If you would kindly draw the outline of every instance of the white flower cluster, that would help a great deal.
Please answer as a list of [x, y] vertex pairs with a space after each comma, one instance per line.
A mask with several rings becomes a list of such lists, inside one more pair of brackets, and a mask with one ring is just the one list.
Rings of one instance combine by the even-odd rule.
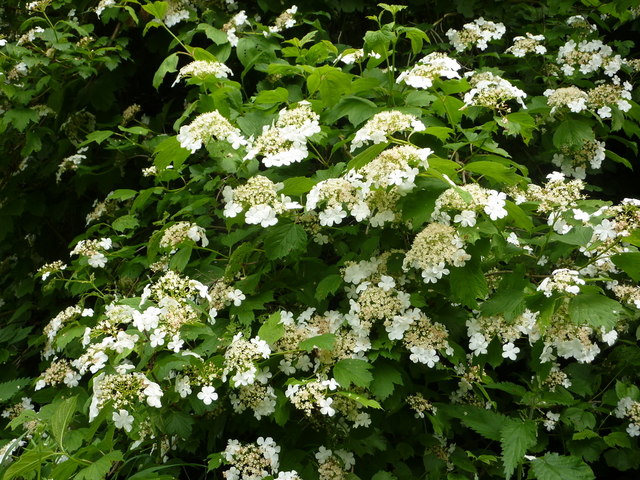
[[369, 52], [366, 57], [363, 49], [347, 49], [340, 54], [337, 59], [348, 65], [355, 63], [359, 63], [363, 61], [367, 57], [378, 59], [381, 58], [381, 55], [375, 52]]
[[268, 31], [264, 31], [265, 37], [270, 33], [277, 33], [283, 31], [281, 30], [292, 28], [297, 23], [294, 16], [297, 12], [297, 5], [293, 5], [287, 9], [278, 16], [275, 21], [273, 25], [268, 27]]
[[42, 281], [46, 281], [48, 277], [52, 274], [65, 270], [68, 266], [63, 262], [59, 260], [52, 262], [48, 263], [39, 268], [37, 273], [41, 276]]
[[258, 382], [247, 386], [240, 386], [236, 392], [230, 392], [229, 397], [234, 412], [238, 413], [242, 413], [249, 408], [253, 411], [255, 419], [259, 420], [263, 417], [267, 417], [275, 412], [277, 400], [274, 388], [269, 385], [264, 385], [272, 375], [266, 367], [257, 375]]
[[172, 271], [168, 271], [154, 283], [145, 285], [141, 298], [141, 304], [144, 304], [148, 299], [159, 305], [166, 297], [172, 298], [182, 304], [195, 301], [200, 298], [210, 301], [211, 297], [206, 286], [198, 281], [178, 274]]
[[277, 119], [273, 125], [264, 125], [262, 133], [250, 146], [245, 159], [251, 159], [259, 155], [263, 157], [262, 162], [265, 167], [284, 166], [300, 162], [309, 156], [306, 143], [308, 138], [320, 132], [319, 117], [311, 108], [309, 102], [301, 101], [296, 108], [281, 110]]
[[229, 43], [234, 47], [238, 47], [237, 46], [239, 39], [235, 33], [245, 25], [250, 25], [246, 12], [243, 10], [233, 16], [230, 21], [224, 25], [222, 29], [227, 35]]
[[44, 29], [40, 26], [36, 26], [28, 31], [19, 38], [16, 42], [17, 45], [21, 45], [32, 42], [43, 33], [44, 33]]
[[87, 151], [88, 147], [80, 148], [76, 154], [69, 156], [63, 159], [59, 165], [56, 174], [56, 182], [60, 183], [62, 176], [62, 174], [68, 171], [76, 171], [83, 162], [88, 157], [83, 153]]
[[597, 109], [598, 115], [602, 118], [611, 118], [612, 111], [610, 107], [614, 106], [623, 112], [627, 112], [632, 108], [630, 101], [632, 98], [631, 93], [632, 89], [632, 85], [628, 82], [621, 83], [620, 79], [617, 76], [612, 79], [612, 83], [608, 84], [601, 84], [591, 89], [587, 93], [588, 97], [587, 104], [592, 109]]
[[474, 46], [481, 50], [486, 50], [489, 40], [496, 40], [501, 38], [506, 31], [504, 24], [485, 20], [482, 16], [472, 22], [464, 25], [461, 30], [450, 29], [445, 33], [453, 47], [459, 52], [463, 51]]
[[580, 276], [579, 272], [571, 269], [563, 268], [561, 269], [557, 269], [552, 272], [551, 276], [547, 277], [538, 285], [537, 290], [543, 292], [546, 297], [551, 297], [554, 292], [566, 293], [572, 295], [577, 295], [580, 291], [580, 285], [584, 285], [585, 281]]
[[62, 359], [64, 360], [54, 360], [51, 364], [40, 376], [34, 388], [35, 391], [39, 390], [49, 385], [54, 386], [63, 382], [68, 388], [76, 387], [79, 383], [81, 376], [76, 370], [74, 370], [68, 360]]
[[244, 210], [245, 223], [253, 225], [260, 225], [265, 228], [274, 225], [278, 222], [277, 214], [281, 214], [289, 210], [303, 208], [300, 204], [292, 201], [290, 197], [276, 193], [284, 186], [280, 184], [276, 184], [260, 174], [250, 178], [247, 183], [234, 189], [227, 185], [223, 191], [223, 197], [225, 201], [224, 216], [228, 218], [234, 218]]
[[165, 229], [159, 244], [161, 248], [174, 249], [180, 244], [188, 239], [192, 240], [194, 242], [200, 242], [202, 247], [206, 247], [209, 242], [204, 229], [196, 224], [184, 221], [182, 222], [178, 222]]
[[472, 88], [466, 92], [463, 98], [465, 106], [479, 106], [497, 110], [510, 111], [507, 102], [511, 100], [515, 100], [524, 108], [526, 108], [523, 99], [527, 97], [526, 93], [501, 77], [490, 72], [470, 72], [464, 75], [468, 77]]
[[367, 143], [372, 142], [375, 144], [381, 143], [386, 141], [388, 136], [394, 133], [404, 131], [419, 132], [425, 130], [425, 126], [416, 116], [409, 114], [405, 114], [396, 110], [381, 112], [373, 116], [361, 129], [357, 131], [350, 148], [352, 152]]
[[449, 79], [460, 78], [458, 71], [463, 67], [455, 60], [443, 53], [437, 52], [433, 52], [421, 59], [418, 63], [409, 70], [401, 73], [397, 79], [397, 83], [403, 82], [412, 87], [423, 89], [430, 88], [433, 84], [434, 79], [444, 77]]
[[107, 258], [103, 252], [111, 249], [113, 245], [110, 238], [104, 238], [97, 240], [88, 239], [79, 241], [69, 255], [80, 255], [88, 257], [88, 264], [94, 268], [103, 268], [107, 262]]
[[186, 0], [170, 0], [168, 3], [168, 7], [165, 16], [163, 20], [167, 27], [172, 27], [180, 22], [189, 18], [190, 11], [194, 10], [193, 5]]
[[336, 414], [336, 410], [332, 405], [335, 399], [327, 394], [331, 391], [335, 391], [339, 385], [334, 379], [328, 380], [326, 379], [288, 385], [284, 395], [294, 407], [302, 411], [308, 416], [312, 416], [314, 412], [319, 412], [320, 414], [332, 417]]
[[452, 219], [454, 223], [464, 227], [472, 227], [476, 225], [478, 212], [483, 212], [492, 220], [502, 219], [508, 215], [506, 208], [506, 194], [492, 189], [487, 189], [476, 184], [467, 184], [448, 189], [441, 194], [436, 200], [434, 210], [431, 216], [432, 220], [449, 225]]
[[410, 250], [406, 253], [403, 263], [403, 270], [408, 271], [411, 267], [420, 270], [425, 283], [435, 283], [445, 275], [449, 275], [450, 271], [446, 266], [451, 265], [461, 268], [471, 257], [464, 249], [464, 243], [453, 227], [435, 222], [429, 224], [415, 237]]
[[592, 169], [599, 169], [606, 156], [605, 151], [605, 143], [597, 141], [585, 141], [580, 147], [570, 146], [560, 148], [560, 152], [555, 154], [552, 159], [552, 163], [560, 168], [565, 175], [580, 179], [586, 179], [586, 170], [589, 166]]
[[640, 436], [640, 402], [636, 401], [629, 397], [622, 397], [619, 401], [613, 413], [618, 418], [622, 418], [627, 417], [630, 421], [630, 422], [626, 430], [630, 437]]
[[469, 340], [469, 347], [474, 356], [487, 353], [487, 349], [490, 343], [493, 338], [498, 338], [503, 347], [502, 357], [516, 360], [520, 348], [515, 346], [515, 342], [523, 336], [528, 336], [529, 343], [533, 343], [539, 339], [541, 335], [537, 323], [538, 313], [526, 310], [523, 313], [514, 319], [508, 321], [503, 317], [498, 315], [492, 316], [480, 316], [468, 319], [466, 323]]
[[220, 78], [226, 78], [234, 73], [224, 63], [213, 61], [198, 60], [190, 63], [181, 68], [175, 80], [172, 85], [173, 86], [179, 82], [183, 78], [192, 77], [190, 78], [205, 79], [209, 77]]
[[[149, 380], [145, 375], [139, 372], [108, 374], [103, 372], [93, 379], [93, 394], [89, 410], [89, 421], [93, 421], [105, 404], [109, 403], [120, 414], [119, 410], [134, 406], [143, 399], [150, 407], [161, 408], [162, 390], [158, 384]], [[128, 422], [121, 417], [118, 421], [124, 427]]]
[[578, 71], [585, 75], [596, 72], [602, 68], [605, 74], [611, 77], [617, 73], [626, 61], [619, 55], [613, 55], [613, 50], [600, 40], [583, 40], [578, 43], [571, 39], [558, 49], [556, 61], [563, 73], [567, 76], [572, 76]]
[[352, 469], [355, 464], [355, 459], [353, 453], [343, 450], [337, 450], [333, 451], [321, 445], [315, 457], [318, 462], [318, 471], [319, 480], [343, 480], [347, 478], [347, 472]]
[[230, 380], [235, 387], [250, 385], [256, 381], [258, 374], [258, 369], [255, 362], [260, 360], [270, 358], [271, 350], [268, 344], [263, 340], [258, 337], [254, 337], [249, 340], [245, 340], [242, 333], [238, 332], [233, 338], [231, 343], [224, 354], [224, 362], [223, 381], [229, 374], [234, 373]]
[[578, 113], [588, 108], [587, 103], [588, 97], [587, 93], [574, 86], [545, 90], [544, 94], [547, 98], [548, 105], [552, 107], [550, 114], [553, 115], [559, 108], [566, 107], [572, 112]]
[[227, 480], [261, 480], [267, 477], [273, 478], [275, 480], [301, 480], [296, 471], [288, 471], [278, 472], [279, 464], [279, 456], [281, 449], [271, 437], [259, 437], [256, 443], [246, 444], [242, 444], [237, 440], [230, 439], [223, 453], [226, 462], [231, 464], [231, 468], [223, 473], [223, 477]]
[[530, 33], [526, 33], [526, 36], [517, 36], [513, 38], [513, 45], [504, 51], [506, 53], [510, 53], [517, 57], [525, 57], [527, 53], [545, 54], [547, 50], [545, 46], [541, 44], [545, 39], [544, 35], [535, 35]]
[[182, 147], [189, 150], [194, 153], [208, 140], [212, 137], [229, 142], [235, 150], [248, 143], [238, 128], [232, 126], [230, 122], [217, 111], [214, 111], [198, 115], [190, 125], [181, 126], [177, 139]]

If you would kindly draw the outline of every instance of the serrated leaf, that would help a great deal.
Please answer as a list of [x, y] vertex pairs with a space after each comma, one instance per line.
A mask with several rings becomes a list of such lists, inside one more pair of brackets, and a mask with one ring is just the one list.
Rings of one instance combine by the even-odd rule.
[[335, 342], [336, 338], [335, 334], [328, 333], [326, 334], [318, 335], [302, 341], [299, 344], [299, 349], [309, 352], [316, 348], [324, 350], [332, 350]]
[[591, 430], [587, 429], [580, 431], [573, 434], [572, 439], [573, 440], [582, 440], [594, 438], [598, 438], [600, 437], [598, 434]]
[[395, 385], [403, 385], [402, 374], [391, 363], [381, 363], [375, 365], [374, 370], [373, 380], [370, 385], [370, 390], [379, 400], [383, 401], [391, 395], [395, 389]]
[[106, 476], [111, 469], [113, 463], [123, 460], [122, 452], [115, 450], [107, 453], [98, 459], [93, 461], [93, 463], [87, 467], [79, 471], [73, 480], [100, 480], [107, 477]]
[[77, 396], [73, 396], [61, 402], [57, 405], [53, 414], [50, 420], [53, 436], [60, 446], [63, 447], [64, 435], [68, 427], [75, 412], [77, 403]]
[[269, 316], [267, 320], [262, 324], [258, 332], [258, 337], [265, 341], [271, 345], [278, 341], [284, 334], [285, 329], [283, 324], [281, 322], [281, 316], [280, 312], [275, 312]]
[[333, 294], [339, 289], [343, 282], [341, 275], [337, 274], [332, 274], [322, 279], [318, 284], [316, 288], [315, 298], [318, 300], [322, 300], [326, 298], [329, 294]]
[[555, 130], [553, 137], [553, 143], [555, 147], [559, 149], [563, 147], [572, 146], [578, 147], [582, 146], [585, 141], [591, 141], [595, 140], [593, 129], [589, 124], [583, 121], [571, 119], [567, 119], [560, 124]]
[[570, 300], [569, 307], [569, 315], [572, 322], [579, 325], [586, 324], [596, 328], [603, 327], [609, 330], [615, 327], [623, 308], [620, 303], [603, 295], [586, 293], [576, 295]]
[[335, 364], [333, 368], [333, 375], [337, 382], [344, 388], [348, 388], [351, 383], [360, 387], [367, 387], [373, 379], [373, 376], [370, 371], [373, 365], [363, 360], [357, 359], [342, 359]]
[[451, 298], [454, 300], [472, 308], [477, 308], [477, 298], [484, 298], [488, 292], [488, 285], [484, 275], [481, 271], [478, 260], [472, 259], [463, 267], [452, 267], [450, 270], [449, 281]]
[[255, 103], [262, 104], [272, 104], [283, 103], [288, 102], [289, 92], [286, 88], [279, 87], [274, 90], [263, 90], [258, 93], [255, 98]]
[[510, 185], [514, 185], [521, 181], [524, 178], [515, 173], [515, 169], [511, 167], [511, 168], [496, 162], [488, 161], [474, 161], [466, 165], [464, 169], [467, 171], [482, 175], [498, 182]]
[[617, 447], [627, 448], [631, 448], [631, 441], [629, 435], [625, 432], [613, 432], [603, 438], [606, 445], [612, 448]]
[[463, 424], [486, 438], [496, 441], [500, 441], [501, 437], [500, 432], [502, 427], [510, 418], [502, 414], [485, 409], [473, 406], [448, 406], [441, 409], [446, 413], [461, 420]]
[[139, 222], [137, 218], [133, 215], [129, 214], [122, 216], [117, 219], [113, 221], [112, 226], [115, 231], [121, 232], [132, 229], [138, 226]]
[[287, 224], [278, 225], [267, 230], [264, 236], [264, 246], [266, 257], [271, 260], [285, 257], [292, 252], [304, 250], [307, 244], [307, 234], [302, 226], [294, 223], [285, 223]]
[[561, 456], [556, 453], [547, 453], [547, 454], [532, 461], [532, 468], [538, 480], [591, 480], [595, 478], [594, 474], [590, 467], [579, 458], [571, 456]]
[[521, 421], [509, 419], [500, 431], [500, 437], [505, 476], [509, 478], [523, 459], [528, 449], [534, 446], [537, 441], [537, 430], [536, 423], [529, 420]]
[[25, 386], [29, 384], [32, 379], [24, 377], [1, 383], [0, 384], [0, 402], [5, 402], [11, 398], [19, 391]]
[[168, 5], [167, 2], [161, 1], [156, 1], [142, 6], [143, 9], [150, 14], [159, 19], [163, 19], [165, 16], [168, 9]]
[[82, 146], [94, 142], [101, 144], [105, 140], [111, 137], [115, 132], [108, 130], [98, 130], [88, 133], [81, 145]]
[[160, 142], [155, 148], [153, 153], [154, 159], [154, 165], [160, 170], [165, 170], [169, 165], [173, 164], [176, 169], [179, 168], [190, 155], [190, 151], [181, 147], [176, 136], [171, 136]]
[[611, 259], [616, 266], [622, 270], [628, 275], [636, 282], [640, 282], [640, 252], [630, 252], [626, 253], [623, 253], [612, 256]]
[[192, 428], [195, 422], [192, 416], [182, 411], [171, 411], [164, 414], [163, 417], [165, 429], [165, 433], [169, 435], [177, 435], [182, 438], [186, 439], [191, 436]]

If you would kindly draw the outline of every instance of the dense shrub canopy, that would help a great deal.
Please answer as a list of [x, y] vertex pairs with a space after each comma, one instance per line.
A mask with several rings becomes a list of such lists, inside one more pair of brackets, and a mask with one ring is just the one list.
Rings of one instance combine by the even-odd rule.
[[640, 62], [635, 44], [640, 8], [635, 1], [549, 0], [538, 2], [410, 1], [403, 5], [327, 0], [286, 3], [275, 1], [8, 0], [0, 13], [0, 150], [0, 239], [1, 259], [0, 400], [3, 404], [0, 467], [1, 478], [110, 479], [224, 478], [237, 480], [479, 478], [583, 479], [630, 475], [639, 467], [640, 411], [638, 325], [640, 302], [640, 201], [637, 197], [640, 120], [636, 83]]

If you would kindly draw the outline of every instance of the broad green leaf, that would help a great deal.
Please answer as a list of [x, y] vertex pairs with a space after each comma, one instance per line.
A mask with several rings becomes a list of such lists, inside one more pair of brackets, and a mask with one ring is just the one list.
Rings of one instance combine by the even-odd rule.
[[228, 38], [227, 34], [223, 31], [216, 28], [211, 25], [204, 23], [200, 23], [196, 29], [198, 31], [203, 31], [208, 39], [219, 45], [228, 43]]
[[309, 338], [300, 342], [299, 347], [302, 350], [309, 352], [316, 348], [323, 350], [332, 350], [335, 343], [336, 338], [335, 334], [328, 333]]
[[32, 378], [20, 378], [5, 382], [0, 383], [0, 402], [4, 402], [12, 398], [14, 395], [31, 382]]
[[589, 227], [576, 226], [567, 233], [562, 235], [555, 233], [551, 234], [551, 239], [570, 245], [583, 246], [590, 242], [593, 234], [593, 230]]
[[501, 441], [501, 428], [509, 421], [509, 417], [493, 411], [478, 407], [469, 405], [461, 406], [452, 406], [438, 407], [449, 415], [454, 417], [460, 419], [463, 424], [486, 438], [496, 441]]
[[451, 267], [449, 276], [450, 294], [452, 299], [472, 308], [477, 307], [477, 298], [484, 298], [488, 292], [488, 285], [484, 275], [482, 272], [478, 261], [472, 258], [464, 267]]
[[97, 130], [87, 134], [84, 142], [82, 142], [81, 146], [94, 142], [100, 144], [105, 140], [111, 137], [115, 132], [108, 130]]
[[591, 141], [595, 140], [593, 129], [588, 123], [580, 120], [566, 119], [556, 128], [553, 137], [553, 143], [555, 147], [559, 149], [563, 147], [581, 147], [585, 141]]
[[158, 19], [164, 19], [165, 16], [168, 9], [168, 5], [167, 2], [161, 1], [154, 1], [156, 2], [146, 4], [141, 6], [144, 10]]
[[529, 232], [533, 229], [534, 225], [531, 218], [521, 207], [510, 201], [506, 201], [505, 209], [507, 210], [509, 218], [513, 221], [516, 227], [521, 228]]
[[542, 458], [537, 458], [531, 462], [533, 472], [538, 480], [589, 480], [596, 479], [590, 467], [579, 458], [570, 456], [561, 456], [556, 453], [546, 453]]
[[53, 435], [58, 444], [62, 447], [65, 433], [69, 425], [76, 410], [77, 400], [77, 396], [73, 396], [59, 403], [56, 408], [50, 420]]
[[119, 232], [121, 232], [135, 228], [139, 225], [138, 219], [133, 215], [128, 214], [120, 217], [115, 220], [112, 224], [113, 229]]
[[108, 195], [108, 200], [121, 200], [119, 201], [127, 200], [136, 196], [138, 192], [136, 190], [128, 189], [119, 189], [112, 192]]
[[348, 398], [357, 402], [366, 407], [380, 409], [382, 409], [381, 405], [377, 402], [362, 395], [351, 392], [337, 391], [337, 394]]
[[615, 265], [626, 273], [630, 277], [636, 282], [640, 282], [640, 252], [629, 252], [627, 253], [623, 253], [617, 254], [611, 257], [611, 259]]
[[354, 359], [342, 359], [335, 364], [333, 368], [333, 373], [334, 377], [339, 384], [345, 388], [348, 388], [351, 383], [360, 387], [367, 387], [373, 379], [371, 372], [372, 365], [364, 360]]
[[272, 345], [283, 336], [285, 331], [284, 326], [281, 322], [281, 316], [280, 312], [275, 312], [269, 316], [267, 320], [263, 323], [258, 331], [258, 337], [259, 337], [271, 345]]
[[577, 433], [573, 433], [572, 440], [582, 440], [594, 438], [601, 438], [598, 434], [591, 430], [587, 429], [576, 432]]
[[507, 167], [499, 163], [488, 161], [476, 161], [469, 163], [465, 166], [465, 170], [476, 173], [494, 180], [499, 183], [503, 183], [507, 185], [512, 185], [516, 184], [522, 180], [522, 177], [515, 173], [515, 169]]
[[306, 193], [310, 191], [317, 182], [312, 179], [305, 177], [291, 177], [283, 180], [284, 187], [278, 192], [279, 194], [288, 195], [298, 196]]
[[629, 435], [625, 432], [613, 432], [602, 438], [606, 444], [606, 445], [612, 448], [617, 447], [627, 448], [631, 448], [631, 441]]
[[384, 471], [378, 471], [372, 478], [371, 476], [371, 480], [397, 480], [396, 476], [388, 472]]
[[534, 446], [537, 441], [537, 430], [536, 423], [530, 420], [522, 421], [510, 419], [502, 428], [500, 432], [500, 437], [505, 476], [509, 479], [516, 468], [522, 461], [528, 449]]
[[264, 246], [266, 257], [271, 260], [279, 259], [286, 256], [295, 251], [301, 251], [305, 249], [307, 244], [307, 234], [302, 226], [294, 223], [285, 223], [287, 224], [277, 225], [268, 229], [264, 235]]
[[30, 450], [23, 453], [15, 462], [10, 465], [4, 473], [3, 480], [10, 480], [14, 478], [24, 478], [24, 475], [40, 471], [40, 466], [44, 464], [45, 461], [55, 456], [55, 451], [46, 449], [44, 450]]
[[87, 467], [79, 471], [73, 480], [100, 480], [106, 478], [106, 476], [111, 469], [113, 463], [123, 460], [122, 452], [118, 450], [114, 450], [107, 453], [98, 459], [93, 461], [93, 463]]
[[163, 418], [166, 434], [171, 435], [177, 435], [182, 438], [186, 439], [190, 438], [193, 425], [195, 422], [194, 418], [190, 415], [182, 411], [170, 411], [163, 415]]
[[179, 249], [178, 252], [173, 255], [169, 263], [169, 268], [176, 271], [181, 272], [184, 270], [189, 262], [192, 252], [192, 246], [186, 246]]
[[391, 43], [395, 37], [394, 33], [383, 28], [382, 30], [376, 31], [366, 31], [364, 38], [365, 49], [367, 52], [372, 51], [380, 55], [383, 59], [387, 57], [387, 52]]
[[316, 68], [313, 72], [307, 79], [307, 87], [311, 95], [318, 91], [324, 103], [327, 107], [331, 107], [338, 103], [345, 95], [351, 92], [351, 75], [344, 73], [341, 69], [326, 65], [321, 67]]
[[339, 102], [329, 110], [324, 113], [321, 118], [325, 123], [332, 124], [346, 115], [351, 124], [355, 126], [359, 125], [371, 117], [379, 111], [379, 107], [372, 101], [358, 96], [348, 95], [341, 98]]
[[347, 167], [348, 170], [356, 170], [361, 168], [375, 158], [386, 149], [389, 144], [388, 142], [383, 142], [385, 143], [375, 144], [367, 148], [354, 157], [348, 162]]
[[569, 314], [572, 322], [579, 325], [583, 324], [587, 324], [598, 329], [602, 327], [608, 330], [614, 328], [623, 310], [622, 304], [606, 296], [597, 294], [584, 293], [576, 295], [570, 300], [569, 307]]
[[395, 385], [403, 385], [402, 374], [392, 363], [378, 363], [377, 361], [373, 371], [373, 379], [370, 386], [370, 390], [379, 400], [383, 401], [391, 395], [395, 389]]
[[322, 279], [318, 284], [316, 288], [315, 298], [318, 300], [324, 300], [327, 296], [336, 292], [343, 283], [342, 276], [338, 274], [332, 274]]
[[174, 167], [179, 168], [190, 155], [190, 151], [182, 147], [178, 141], [176, 136], [171, 136], [162, 141], [155, 147], [153, 155], [154, 155], [154, 164], [159, 170], [163, 170], [173, 163]]
[[255, 98], [255, 102], [261, 104], [274, 104], [283, 103], [288, 102], [289, 92], [286, 88], [279, 87], [274, 90], [263, 90], [258, 93]]

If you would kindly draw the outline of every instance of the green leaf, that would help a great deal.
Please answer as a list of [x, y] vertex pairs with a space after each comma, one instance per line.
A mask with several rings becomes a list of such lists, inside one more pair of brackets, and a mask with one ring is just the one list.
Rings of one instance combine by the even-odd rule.
[[341, 98], [339, 102], [332, 108], [323, 114], [321, 118], [326, 124], [332, 124], [342, 117], [346, 116], [351, 124], [356, 126], [368, 119], [378, 112], [379, 108], [375, 103], [368, 99], [357, 96], [348, 95]]
[[521, 207], [510, 201], [506, 201], [505, 209], [507, 210], [509, 218], [513, 220], [515, 226], [523, 229], [530, 233], [534, 226], [531, 216], [525, 213]]
[[31, 450], [23, 453], [15, 462], [10, 465], [4, 473], [3, 480], [10, 480], [14, 478], [24, 478], [24, 475], [40, 471], [40, 466], [50, 457], [54, 456], [55, 452], [52, 450]]
[[343, 388], [347, 388], [352, 383], [357, 386], [362, 387], [367, 387], [373, 379], [373, 376], [370, 371], [373, 365], [363, 360], [357, 359], [342, 359], [335, 364], [333, 368], [333, 375], [336, 380]]
[[371, 480], [397, 480], [396, 476], [388, 472], [384, 471], [378, 471], [372, 478], [371, 476]]
[[381, 152], [385, 150], [390, 143], [384, 142], [385, 143], [375, 144], [369, 147], [351, 159], [348, 163], [346, 168], [349, 170], [355, 169], [356, 170], [361, 168], [368, 163], [378, 156]]
[[571, 298], [569, 305], [569, 312], [571, 320], [578, 325], [587, 324], [595, 328], [604, 327], [609, 330], [615, 327], [623, 308], [620, 303], [603, 295], [586, 293], [584, 294], [579, 294]]
[[594, 438], [601, 438], [598, 434], [591, 430], [587, 429], [580, 431], [573, 434], [572, 439], [573, 440], [584, 440]]
[[274, 90], [263, 90], [258, 93], [255, 98], [255, 103], [262, 104], [275, 104], [288, 102], [289, 92], [286, 88], [279, 87]]
[[379, 403], [372, 399], [370, 399], [362, 395], [351, 392], [339, 391], [335, 393], [348, 398], [357, 402], [366, 407], [380, 409], [382, 409], [382, 407]]
[[185, 269], [190, 259], [192, 251], [192, 246], [186, 246], [179, 249], [178, 252], [173, 255], [169, 263], [169, 268], [176, 271], [181, 272]]
[[555, 130], [553, 137], [553, 143], [555, 147], [559, 149], [563, 147], [581, 147], [585, 141], [591, 141], [595, 140], [593, 129], [588, 123], [579, 120], [567, 119], [560, 124]]
[[464, 169], [468, 171], [482, 175], [491, 178], [499, 183], [503, 183], [509, 185], [513, 185], [518, 183], [522, 180], [521, 176], [515, 173], [515, 169], [506, 166], [499, 163], [488, 161], [474, 161], [466, 165]]
[[338, 274], [332, 274], [322, 279], [318, 284], [316, 288], [316, 292], [314, 296], [318, 301], [325, 299], [328, 295], [336, 292], [343, 283], [342, 276]]
[[388, 50], [391, 42], [394, 40], [395, 36], [392, 32], [384, 29], [377, 31], [366, 31], [364, 38], [364, 42], [367, 52], [372, 51], [380, 55], [383, 59], [387, 57]]
[[401, 372], [395, 368], [393, 364], [389, 363], [378, 363], [374, 366], [373, 379], [370, 386], [370, 390], [379, 400], [383, 401], [391, 395], [395, 389], [395, 385], [403, 385], [403, 381]]
[[311, 75], [307, 78], [307, 87], [311, 95], [318, 91], [324, 103], [327, 107], [331, 107], [338, 103], [346, 94], [351, 93], [351, 75], [344, 73], [341, 69], [326, 65], [315, 69]]
[[36, 124], [40, 117], [36, 111], [28, 108], [16, 108], [7, 111], [2, 114], [1, 124], [6, 128], [8, 125], [12, 124], [15, 129], [21, 132], [32, 122]]
[[284, 326], [281, 322], [281, 316], [280, 312], [275, 312], [269, 316], [267, 320], [263, 323], [258, 331], [258, 336], [269, 344], [272, 345], [280, 339], [284, 334], [285, 330]]
[[278, 225], [267, 230], [264, 236], [264, 247], [267, 259], [273, 260], [284, 257], [295, 251], [301, 251], [305, 249], [308, 241], [306, 232], [302, 226], [294, 223], [285, 223], [287, 224]]
[[128, 214], [120, 217], [113, 222], [112, 225], [113, 229], [119, 232], [121, 232], [135, 228], [139, 225], [138, 219], [133, 215]]
[[547, 454], [532, 461], [532, 468], [538, 480], [591, 480], [595, 478], [594, 474], [590, 467], [579, 458], [571, 456], [561, 456], [556, 453], [547, 453]]
[[5, 382], [0, 383], [0, 402], [5, 402], [10, 399], [18, 392], [24, 387], [30, 383], [32, 379], [30, 378], [20, 378]]
[[516, 468], [521, 462], [528, 449], [534, 446], [537, 440], [537, 430], [536, 423], [530, 420], [522, 421], [510, 419], [502, 428], [500, 432], [500, 438], [502, 450], [502, 458], [504, 465], [505, 477], [510, 478]]
[[570, 245], [582, 246], [588, 244], [591, 239], [593, 234], [593, 230], [589, 227], [575, 226], [572, 230], [567, 233], [562, 235], [555, 233], [551, 234], [551, 239], [557, 241]]
[[76, 410], [77, 400], [77, 396], [73, 396], [59, 403], [58, 403], [50, 420], [53, 435], [58, 444], [62, 447], [64, 446], [63, 441], [65, 433]]
[[317, 348], [323, 350], [332, 350], [335, 343], [336, 338], [335, 334], [328, 333], [326, 334], [318, 335], [302, 341], [299, 344], [299, 349], [309, 352]]
[[447, 406], [443, 408], [438, 407], [448, 414], [456, 418], [460, 419], [463, 424], [486, 438], [496, 441], [501, 441], [501, 428], [510, 419], [504, 415], [486, 409], [468, 405], [469, 406]]
[[481, 270], [478, 260], [473, 258], [463, 267], [451, 267], [449, 279], [450, 285], [450, 294], [452, 299], [472, 308], [477, 306], [477, 298], [484, 298], [488, 292], [488, 285], [484, 275]]
[[164, 170], [173, 163], [174, 167], [178, 169], [190, 155], [190, 151], [181, 147], [176, 136], [171, 136], [160, 142], [155, 148], [153, 153], [154, 159], [154, 165], [160, 170]]
[[108, 130], [97, 130], [88, 134], [85, 139], [80, 145], [83, 146], [93, 142], [100, 144], [105, 140], [111, 137], [115, 132]]
[[615, 265], [626, 273], [630, 277], [636, 282], [640, 282], [640, 252], [629, 252], [627, 253], [623, 253], [617, 254], [611, 257], [611, 259]]
[[138, 192], [136, 190], [128, 189], [119, 189], [112, 192], [108, 195], [108, 200], [121, 200], [119, 201], [127, 200], [136, 196]]
[[141, 6], [144, 10], [158, 19], [164, 19], [165, 16], [168, 9], [168, 5], [167, 2], [159, 1], [154, 2]]
[[169, 435], [177, 435], [180, 437], [185, 439], [190, 438], [193, 425], [195, 421], [191, 415], [181, 411], [171, 411], [164, 414], [163, 417], [165, 429], [165, 433]]
[[228, 37], [225, 32], [205, 23], [200, 23], [196, 29], [198, 31], [203, 31], [208, 39], [212, 41], [218, 45], [222, 45], [228, 43]]
[[111, 451], [105, 454], [98, 459], [93, 461], [93, 463], [87, 467], [79, 471], [73, 480], [100, 480], [104, 479], [111, 469], [113, 463], [123, 460], [123, 456], [121, 451], [115, 450], [116, 451]]
[[625, 432], [613, 432], [603, 438], [606, 445], [612, 448], [617, 447], [627, 448], [631, 448], [631, 441], [629, 435]]
[[291, 196], [289, 195], [298, 196], [304, 194], [310, 191], [316, 183], [314, 180], [306, 177], [291, 177], [283, 180], [284, 187], [277, 193], [281, 194]]

